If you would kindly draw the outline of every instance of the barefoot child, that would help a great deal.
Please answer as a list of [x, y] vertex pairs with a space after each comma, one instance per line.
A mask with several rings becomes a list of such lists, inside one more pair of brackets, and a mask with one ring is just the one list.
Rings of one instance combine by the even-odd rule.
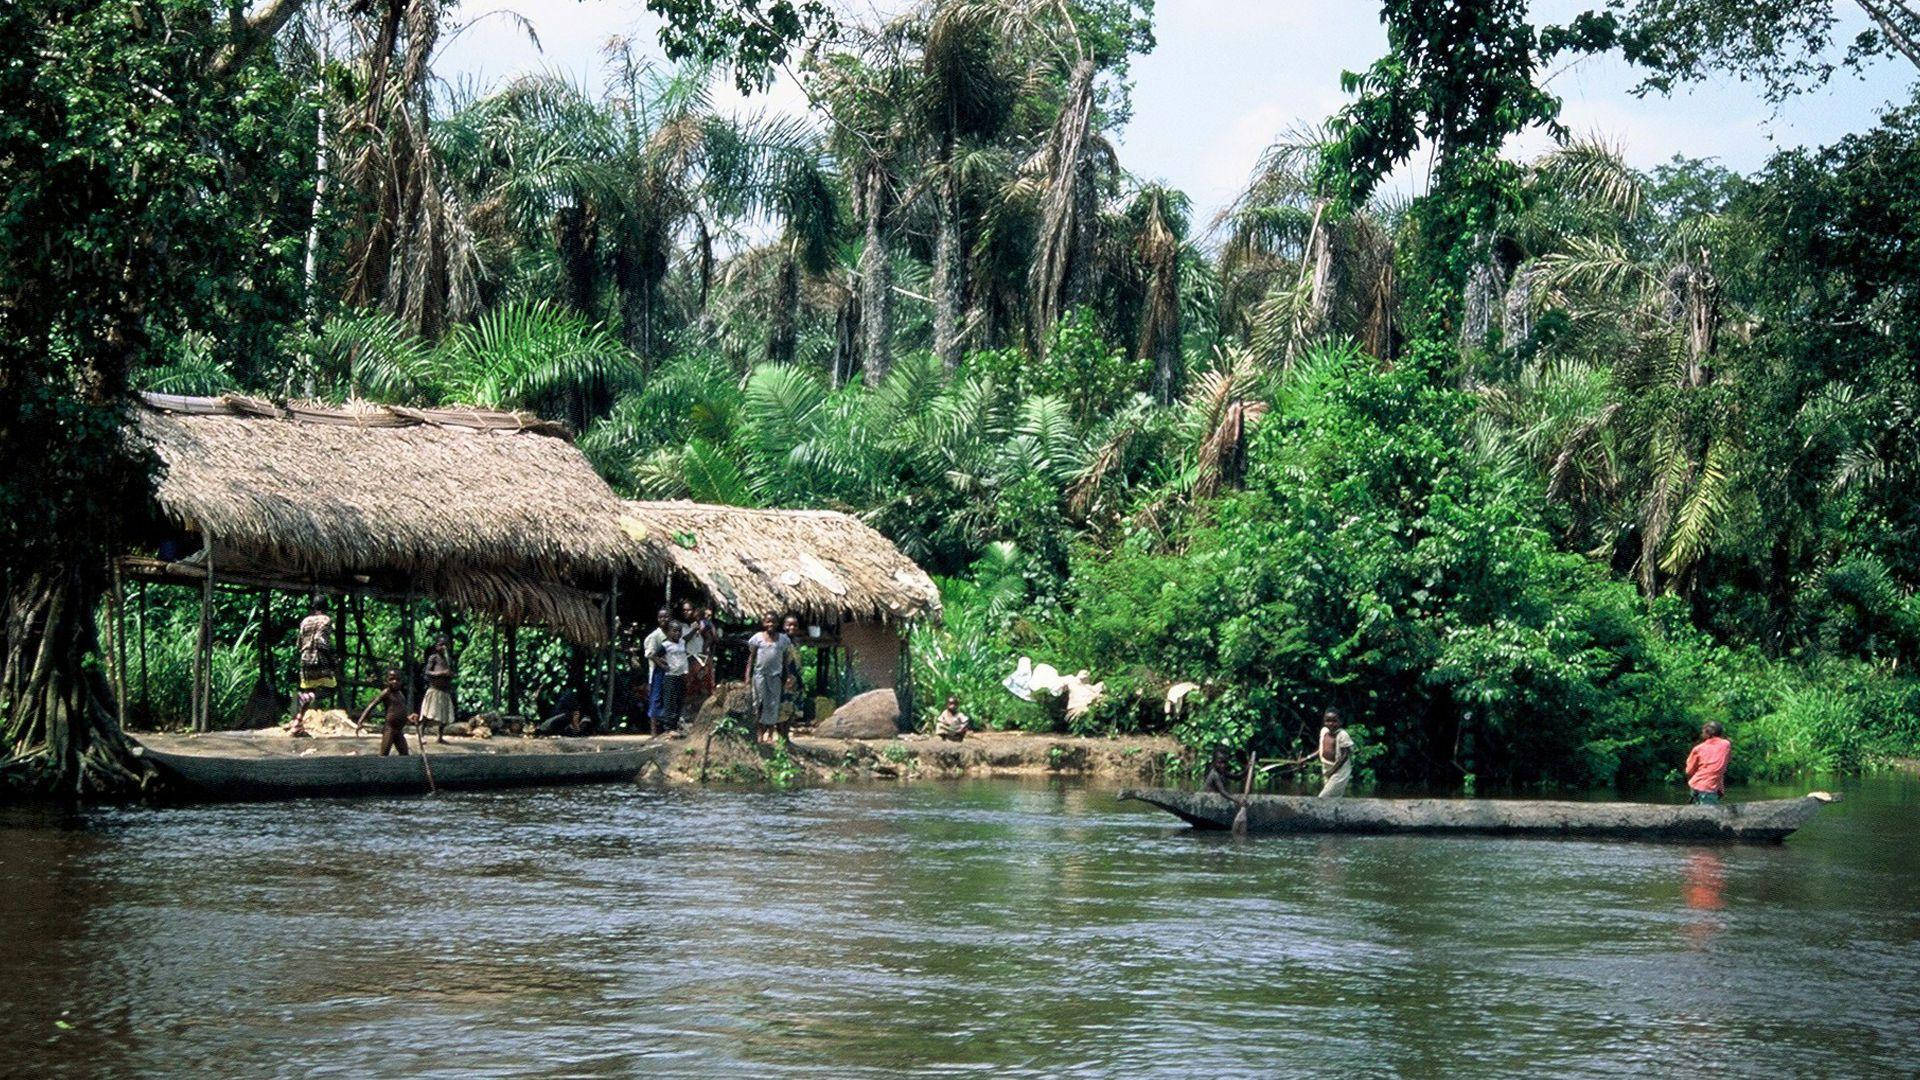
[[412, 716], [407, 693], [402, 685], [400, 673], [397, 669], [389, 669], [385, 677], [384, 688], [366, 707], [360, 715], [358, 723], [363, 725], [367, 717], [379, 706], [385, 704], [385, 722], [382, 733], [379, 755], [384, 757], [393, 749], [401, 756], [407, 756], [409, 752], [404, 733], [406, 724]]
[[940, 739], [955, 742], [963, 741], [970, 728], [970, 720], [960, 709], [960, 702], [956, 695], [948, 695], [945, 708], [935, 719], [935, 733]]

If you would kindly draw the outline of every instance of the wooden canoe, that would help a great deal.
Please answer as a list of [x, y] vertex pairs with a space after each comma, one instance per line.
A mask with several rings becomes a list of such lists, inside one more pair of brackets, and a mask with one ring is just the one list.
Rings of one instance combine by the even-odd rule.
[[[1249, 800], [1248, 831], [1254, 833], [1423, 833], [1717, 843], [1732, 842], [1778, 842], [1809, 822], [1831, 795], [1816, 793], [1801, 798], [1709, 805], [1473, 799], [1383, 799], [1253, 795]], [[1167, 789], [1127, 789], [1120, 796], [1167, 810], [1198, 829], [1229, 829], [1237, 810], [1236, 801], [1220, 795]]]
[[[198, 735], [140, 735], [137, 753], [155, 764], [182, 794], [196, 798], [256, 800], [354, 794], [414, 794], [428, 791], [421, 754], [380, 757], [373, 737], [337, 737], [301, 739], [251, 733], [211, 733]], [[434, 783], [437, 788], [460, 789], [630, 781], [663, 752], [659, 742], [646, 737], [610, 736], [590, 738], [500, 739], [457, 739], [428, 746]]]

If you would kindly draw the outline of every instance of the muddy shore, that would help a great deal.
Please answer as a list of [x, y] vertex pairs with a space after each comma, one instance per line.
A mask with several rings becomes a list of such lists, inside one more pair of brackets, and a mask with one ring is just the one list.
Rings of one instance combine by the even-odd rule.
[[1121, 784], [1159, 784], [1181, 749], [1167, 736], [1091, 737], [1010, 732], [975, 732], [958, 744], [919, 734], [876, 740], [824, 738], [795, 733], [784, 756], [772, 748], [725, 736], [708, 741], [706, 726], [697, 727], [662, 739], [666, 753], [660, 757], [655, 771], [641, 779], [675, 783], [702, 783], [731, 783], [754, 784], [773, 782], [818, 784], [863, 781], [904, 781], [990, 776], [1064, 776]]

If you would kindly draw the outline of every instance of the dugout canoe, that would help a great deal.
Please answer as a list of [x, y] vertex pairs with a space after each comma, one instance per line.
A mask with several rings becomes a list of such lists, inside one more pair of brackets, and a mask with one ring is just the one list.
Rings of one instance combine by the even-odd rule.
[[[1454, 834], [1712, 843], [1778, 842], [1811, 821], [1831, 795], [1820, 791], [1800, 798], [1706, 805], [1475, 799], [1381, 799], [1254, 795], [1249, 799], [1248, 832], [1268, 834], [1335, 833], [1373, 834], [1394, 833]], [[1238, 807], [1235, 800], [1216, 794], [1163, 789], [1126, 789], [1120, 796], [1164, 809], [1198, 829], [1229, 830]]]
[[[378, 756], [376, 738], [344, 736], [294, 740], [283, 735], [238, 732], [191, 735], [139, 735], [136, 752], [152, 763], [186, 796], [214, 800], [251, 800], [370, 794], [418, 794], [429, 790], [421, 754]], [[606, 736], [586, 738], [498, 739], [487, 740], [458, 738], [426, 747], [436, 789], [473, 789], [631, 781], [664, 751], [658, 741], [644, 736]]]

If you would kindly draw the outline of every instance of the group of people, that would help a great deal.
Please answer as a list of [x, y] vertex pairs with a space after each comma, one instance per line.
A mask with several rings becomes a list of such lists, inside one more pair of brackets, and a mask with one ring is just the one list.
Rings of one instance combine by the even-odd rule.
[[[421, 670], [426, 688], [416, 710], [402, 672], [396, 668], [386, 670], [380, 690], [354, 720], [355, 731], [364, 730], [367, 719], [376, 709], [384, 710], [379, 755], [410, 753], [404, 730], [410, 723], [422, 730], [432, 725], [443, 742], [447, 727], [455, 722], [453, 688], [454, 672], [451, 641], [443, 636], [429, 645]], [[298, 627], [297, 645], [300, 668], [300, 686], [288, 732], [296, 737], [309, 735], [305, 722], [308, 710], [325, 706], [339, 689], [337, 640], [332, 619], [325, 602], [317, 599]]]
[[[1346, 795], [1352, 778], [1355, 743], [1338, 709], [1329, 707], [1323, 711], [1322, 724], [1314, 754], [1281, 765], [1299, 765], [1317, 761], [1323, 782], [1317, 797], [1338, 798]], [[1691, 803], [1711, 805], [1721, 804], [1725, 790], [1725, 779], [1731, 756], [1731, 745], [1721, 724], [1711, 721], [1701, 727], [1701, 741], [1691, 749], [1684, 768]], [[1231, 766], [1224, 747], [1217, 748], [1203, 782], [1203, 789], [1237, 799], [1245, 793], [1231, 790]], [[1251, 790], [1251, 760], [1245, 789]], [[954, 711], [955, 701], [949, 698], [949, 712]]]
[[[646, 710], [650, 733], [657, 735], [680, 726], [690, 709], [716, 690], [718, 653], [723, 638], [710, 609], [687, 602], [681, 604], [677, 618], [673, 608], [663, 607], [656, 612], [655, 629], [646, 636], [641, 649], [647, 669]], [[758, 741], [786, 740], [798, 707], [788, 704], [801, 685], [801, 659], [796, 642], [801, 633], [797, 617], [768, 614], [762, 619], [761, 628], [746, 640], [743, 679]]]
[[679, 727], [690, 704], [695, 706], [715, 690], [714, 664], [722, 637], [709, 609], [683, 600], [677, 618], [673, 609], [664, 605], [656, 613], [655, 627], [645, 638], [641, 649], [648, 673], [645, 709], [651, 735]]

